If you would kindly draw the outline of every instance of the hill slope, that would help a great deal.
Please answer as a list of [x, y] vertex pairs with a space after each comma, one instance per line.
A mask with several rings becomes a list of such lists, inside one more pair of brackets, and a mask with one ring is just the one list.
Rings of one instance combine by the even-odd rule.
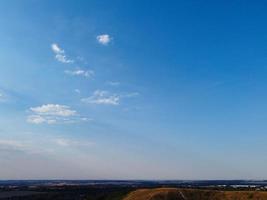
[[267, 200], [267, 192], [245, 191], [221, 191], [207, 190], [189, 189], [185, 189], [165, 188], [161, 188], [157, 189], [141, 189], [130, 193], [124, 200]]

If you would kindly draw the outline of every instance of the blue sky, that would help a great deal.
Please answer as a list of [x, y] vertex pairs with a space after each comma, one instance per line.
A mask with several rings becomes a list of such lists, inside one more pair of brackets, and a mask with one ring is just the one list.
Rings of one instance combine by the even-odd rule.
[[0, 179], [200, 179], [267, 179], [267, 149], [266, 142], [267, 97], [266, 93], [267, 53], [266, 3], [262, 1], [167, 1], [80, 1], [0, 1]]

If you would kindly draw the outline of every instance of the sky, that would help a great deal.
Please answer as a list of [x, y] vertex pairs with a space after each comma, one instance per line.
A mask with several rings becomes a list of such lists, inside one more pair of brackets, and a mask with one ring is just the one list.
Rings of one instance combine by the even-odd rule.
[[140, 0], [89, 1], [83, 0], [24, 0], [0, 1], [0, 179], [197, 179], [267, 179], [267, 122], [267, 25], [267, 4], [263, 1], [234, 0], [212, 1], [178, 0], [180, 1]]

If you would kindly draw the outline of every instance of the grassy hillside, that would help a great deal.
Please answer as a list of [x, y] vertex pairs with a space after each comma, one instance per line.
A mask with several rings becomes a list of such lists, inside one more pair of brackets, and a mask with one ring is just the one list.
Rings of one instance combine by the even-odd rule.
[[160, 188], [158, 189], [143, 189], [137, 190], [128, 194], [126, 198], [123, 199], [126, 200], [267, 200], [267, 192], [247, 191], [220, 191], [208, 190], [188, 189], [184, 189], [164, 188]]

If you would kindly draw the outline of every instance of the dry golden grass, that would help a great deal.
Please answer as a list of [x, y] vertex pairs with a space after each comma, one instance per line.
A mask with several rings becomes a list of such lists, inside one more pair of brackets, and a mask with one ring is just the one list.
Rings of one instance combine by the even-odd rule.
[[185, 189], [165, 188], [160, 188], [156, 189], [140, 189], [130, 193], [127, 197], [124, 198], [124, 200], [267, 200], [267, 192], [249, 191], [221, 191], [207, 190], [189, 189]]

